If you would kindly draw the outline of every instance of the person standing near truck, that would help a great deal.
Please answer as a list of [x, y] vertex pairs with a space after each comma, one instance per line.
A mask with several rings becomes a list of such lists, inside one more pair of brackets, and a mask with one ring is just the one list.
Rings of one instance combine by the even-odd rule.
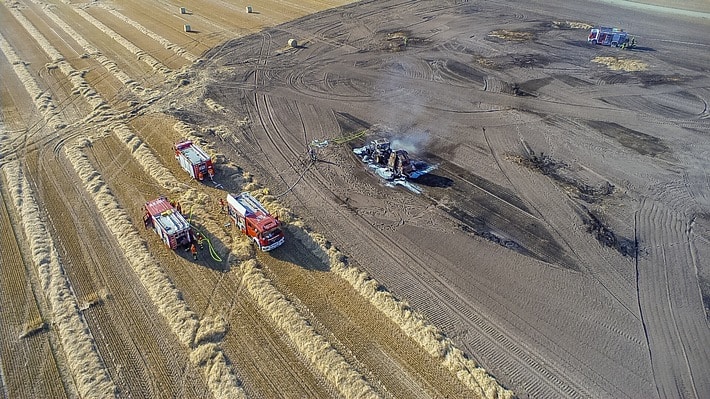
[[203, 233], [198, 232], [196, 235], [197, 237], [197, 242], [199, 246], [199, 249], [202, 250], [204, 249], [204, 238], [202, 234]]
[[191, 254], [192, 252], [193, 260], [197, 260], [197, 248], [194, 242], [191, 245], [190, 250]]

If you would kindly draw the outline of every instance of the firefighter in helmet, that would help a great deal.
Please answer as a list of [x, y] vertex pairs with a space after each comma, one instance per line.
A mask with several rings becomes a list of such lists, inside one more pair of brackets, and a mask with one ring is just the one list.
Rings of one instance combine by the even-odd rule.
[[196, 247], [194, 242], [191, 244], [190, 251], [193, 257], [193, 260], [197, 260], [197, 247]]
[[204, 238], [202, 234], [203, 233], [198, 232], [196, 235], [198, 245], [199, 245], [200, 250], [203, 250], [204, 248]]

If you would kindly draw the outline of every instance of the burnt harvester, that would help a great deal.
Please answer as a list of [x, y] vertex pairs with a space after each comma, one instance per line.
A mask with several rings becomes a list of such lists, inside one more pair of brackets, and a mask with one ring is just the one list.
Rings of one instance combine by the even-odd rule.
[[375, 167], [379, 175], [385, 179], [408, 178], [416, 178], [427, 172], [425, 163], [411, 160], [407, 152], [402, 149], [392, 150], [390, 141], [384, 138], [371, 141], [368, 145], [353, 150], [363, 161]]

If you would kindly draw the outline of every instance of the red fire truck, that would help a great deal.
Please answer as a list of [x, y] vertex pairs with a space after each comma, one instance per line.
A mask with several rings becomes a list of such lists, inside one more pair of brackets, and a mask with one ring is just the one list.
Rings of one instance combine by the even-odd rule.
[[191, 141], [189, 140], [182, 140], [174, 145], [176, 158], [184, 170], [185, 169], [193, 179], [197, 179], [201, 181], [207, 176], [212, 179], [215, 173], [212, 161], [205, 151]]
[[144, 218], [145, 228], [152, 227], [170, 249], [175, 249], [181, 245], [187, 245], [193, 241], [192, 229], [190, 225], [183, 216], [165, 197], [160, 197], [156, 199], [148, 202], [144, 206], [145, 211]]
[[238, 195], [234, 194], [227, 194], [227, 200], [228, 212], [234, 223], [243, 233], [252, 238], [259, 248], [264, 251], [269, 251], [282, 245], [285, 240], [284, 233], [280, 228], [281, 224], [279, 220], [271, 215], [263, 206], [260, 202], [247, 192], [244, 192]]

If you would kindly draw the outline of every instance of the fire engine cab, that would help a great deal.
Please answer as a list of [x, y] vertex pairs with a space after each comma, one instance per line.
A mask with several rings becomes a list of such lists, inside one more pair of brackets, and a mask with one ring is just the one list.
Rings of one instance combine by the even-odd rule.
[[196, 179], [202, 181], [206, 175], [211, 179], [212, 179], [215, 173], [212, 161], [205, 151], [191, 141], [189, 140], [182, 140], [174, 145], [176, 159], [177, 159], [183, 169], [187, 171], [193, 179]]
[[161, 239], [169, 248], [174, 249], [181, 245], [188, 245], [193, 239], [191, 227], [182, 214], [164, 197], [160, 197], [156, 199], [148, 202], [144, 206], [145, 211], [144, 218], [145, 228], [152, 227], [160, 237]]
[[244, 192], [238, 195], [234, 194], [228, 194], [227, 199], [228, 213], [236, 226], [245, 234], [253, 239], [253, 240], [262, 251], [270, 251], [282, 245], [285, 240], [284, 233], [280, 228], [281, 224], [279, 220], [271, 215], [263, 206], [260, 202], [247, 192]]

